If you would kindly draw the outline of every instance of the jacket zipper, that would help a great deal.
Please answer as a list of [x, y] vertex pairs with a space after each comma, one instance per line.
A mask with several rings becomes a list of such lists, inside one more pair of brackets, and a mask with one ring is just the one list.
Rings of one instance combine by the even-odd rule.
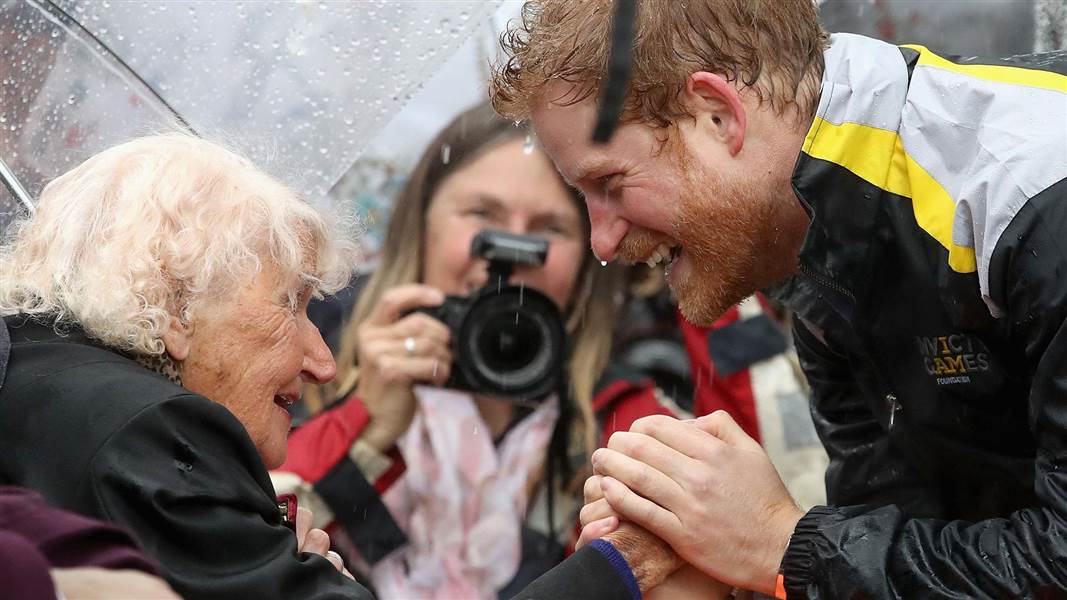
[[802, 263], [799, 266], [800, 272], [820, 285], [845, 296], [855, 304], [855, 297], [851, 292], [839, 284], [815, 272]]

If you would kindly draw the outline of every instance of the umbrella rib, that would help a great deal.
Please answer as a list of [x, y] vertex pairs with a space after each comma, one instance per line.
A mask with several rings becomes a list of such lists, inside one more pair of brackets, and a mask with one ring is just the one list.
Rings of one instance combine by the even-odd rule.
[[18, 179], [13, 171], [0, 156], [0, 176], [5, 186], [9, 191], [23, 206], [31, 215], [35, 213], [35, 208], [28, 192]]
[[78, 29], [86, 36], [96, 42], [106, 55], [119, 64], [124, 71], [135, 79], [149, 91], [174, 117], [184, 128], [194, 135], [199, 135], [196, 131], [162, 96], [156, 89], [145, 80], [105, 43], [90, 31], [80, 22], [52, 0], [29, 0], [32, 4], [36, 4], [42, 9], [69, 26]]

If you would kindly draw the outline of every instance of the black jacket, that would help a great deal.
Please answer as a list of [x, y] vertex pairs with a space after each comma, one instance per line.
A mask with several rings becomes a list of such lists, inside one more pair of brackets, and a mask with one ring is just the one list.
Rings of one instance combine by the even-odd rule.
[[772, 294], [797, 314], [797, 349], [813, 390], [813, 417], [831, 461], [826, 478], [829, 507], [815, 507], [797, 525], [783, 563], [788, 598], [1007, 598], [1064, 596], [1067, 584], [1067, 220], [1067, 66], [1064, 55], [1019, 57], [1010, 62], [939, 57], [923, 47], [899, 48], [857, 36], [834, 36], [823, 81], [821, 103], [794, 174], [794, 188], [813, 219], [800, 256], [800, 274]]
[[10, 360], [0, 393], [0, 483], [37, 489], [50, 504], [124, 526], [162, 567], [173, 588], [187, 599], [370, 598], [368, 591], [344, 577], [323, 557], [297, 553], [294, 533], [282, 525], [272, 484], [253, 444], [240, 422], [224, 407], [176, 385], [120, 355], [91, 343], [77, 330], [61, 337], [51, 328], [16, 317], [6, 317], [11, 339]]

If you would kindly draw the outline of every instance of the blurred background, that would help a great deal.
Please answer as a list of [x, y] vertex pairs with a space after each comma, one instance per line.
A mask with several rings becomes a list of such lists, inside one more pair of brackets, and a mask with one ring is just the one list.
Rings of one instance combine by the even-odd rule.
[[[286, 1], [282, 2], [110, 2], [106, 0], [0, 0], [0, 157], [32, 198], [45, 182], [95, 152], [138, 133], [183, 126], [226, 141], [317, 202], [330, 201], [356, 207], [368, 226], [366, 249], [373, 259], [394, 196], [419, 151], [451, 117], [484, 97], [489, 62], [496, 59], [499, 34], [521, 12], [520, 0], [411, 0], [343, 2]], [[1066, 0], [822, 0], [821, 18], [828, 30], [861, 33], [896, 43], [914, 43], [966, 55], [1004, 56], [1063, 47]], [[7, 187], [0, 187], [0, 228], [21, 206]]]

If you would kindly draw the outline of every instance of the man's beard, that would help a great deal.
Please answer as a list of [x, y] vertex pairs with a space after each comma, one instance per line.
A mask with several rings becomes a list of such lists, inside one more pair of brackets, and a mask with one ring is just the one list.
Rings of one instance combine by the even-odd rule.
[[759, 285], [758, 265], [770, 257], [761, 257], [760, 248], [772, 225], [769, 202], [760, 192], [768, 188], [758, 184], [744, 190], [687, 156], [679, 158], [681, 185], [681, 212], [675, 227], [690, 269], [688, 273], [679, 273], [672, 288], [682, 314], [689, 322], [703, 326], [710, 325], [728, 310], [756, 291]]

